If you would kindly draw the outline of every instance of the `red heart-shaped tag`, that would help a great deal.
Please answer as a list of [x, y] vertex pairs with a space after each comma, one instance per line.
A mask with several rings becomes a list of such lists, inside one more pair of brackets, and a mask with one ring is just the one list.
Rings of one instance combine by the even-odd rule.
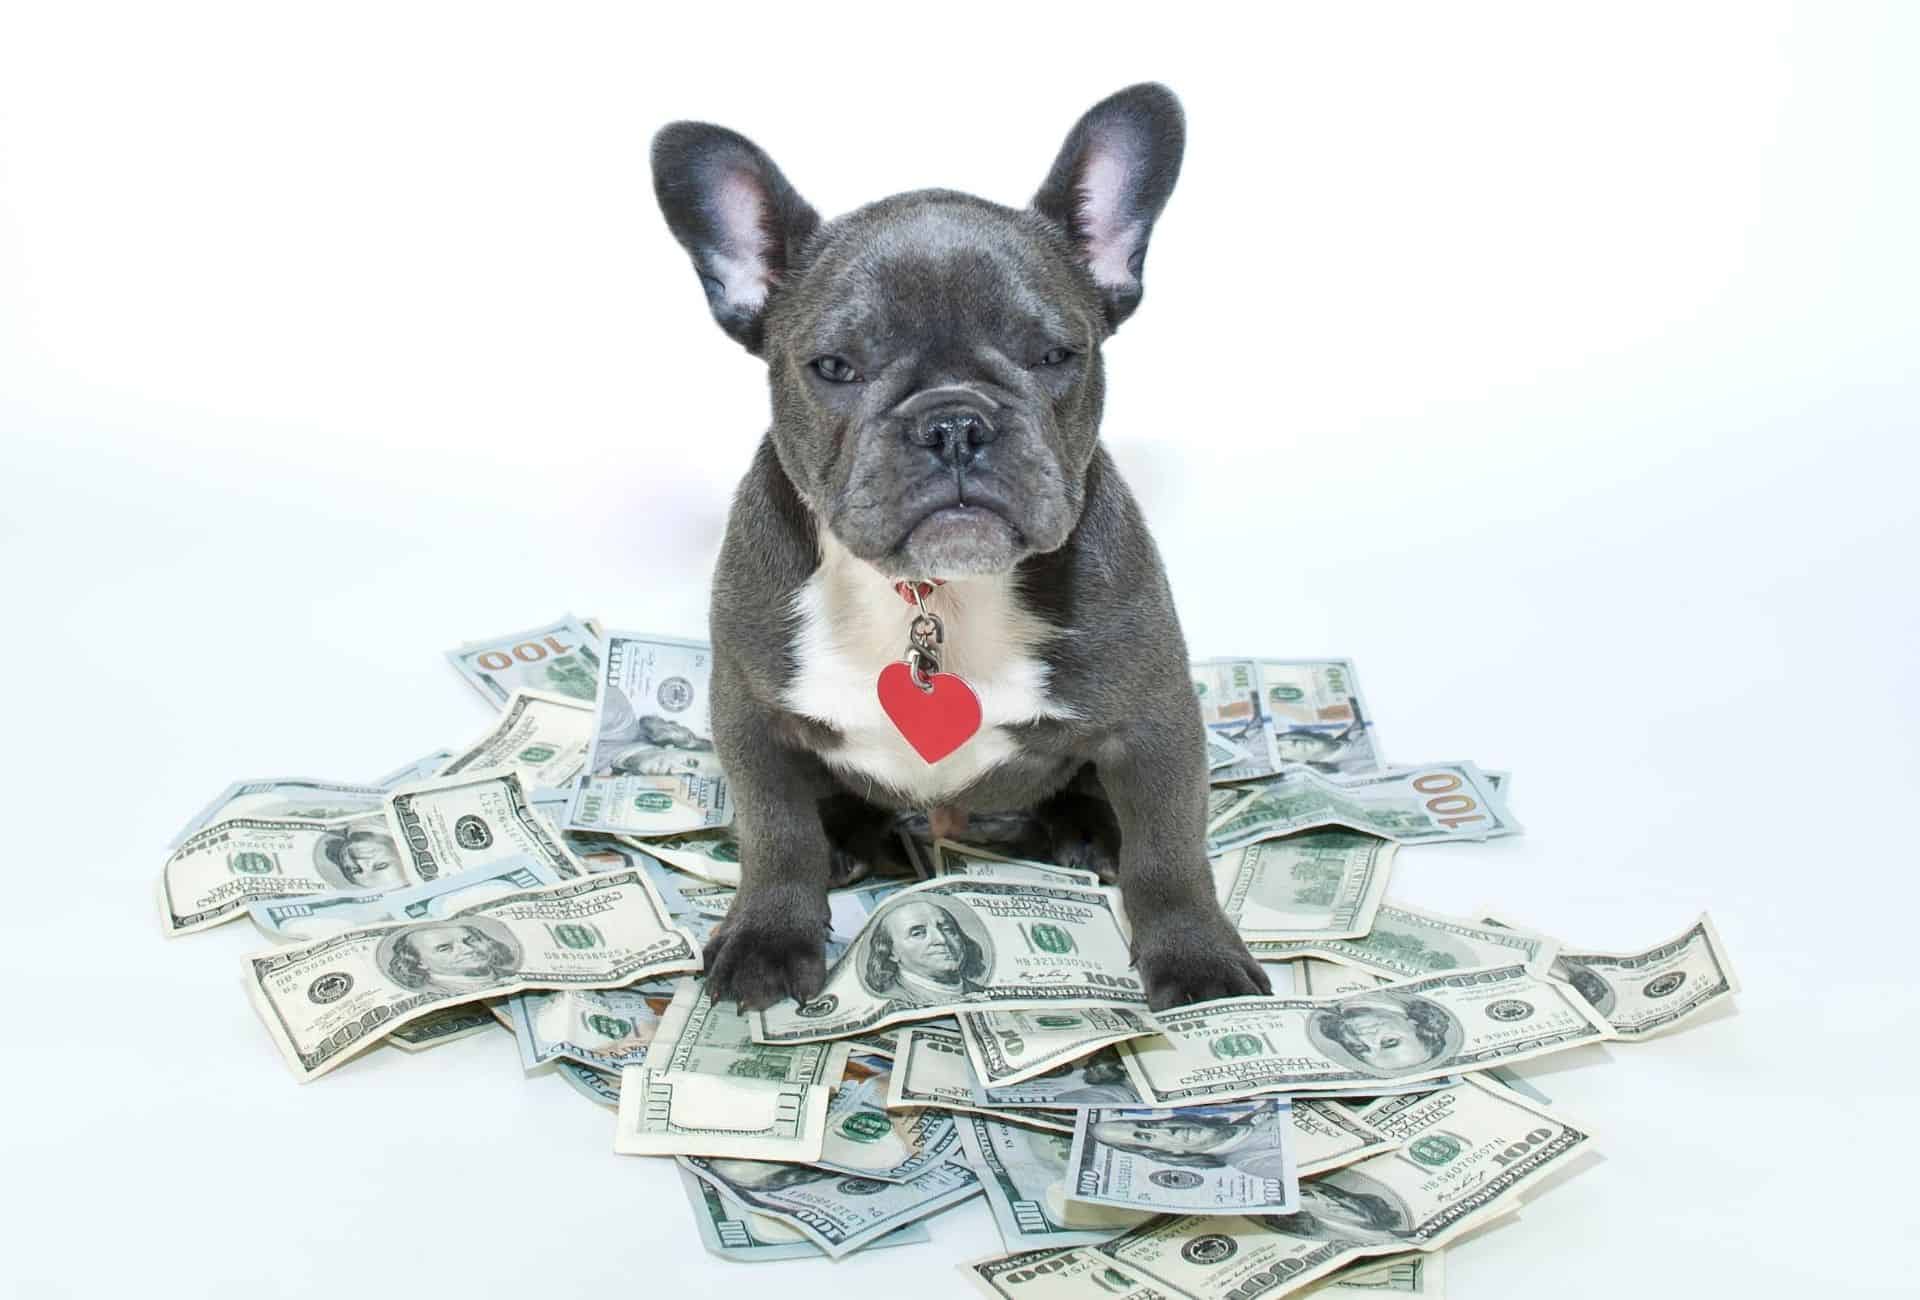
[[896, 661], [884, 667], [876, 682], [879, 703], [898, 730], [927, 763], [934, 764], [958, 749], [980, 730], [983, 712], [977, 695], [961, 676], [937, 671], [928, 677], [932, 690], [923, 690], [915, 682], [907, 664]]

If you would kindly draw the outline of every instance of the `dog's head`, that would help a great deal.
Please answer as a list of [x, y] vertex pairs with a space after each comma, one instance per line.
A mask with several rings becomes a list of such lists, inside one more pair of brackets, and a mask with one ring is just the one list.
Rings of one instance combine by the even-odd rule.
[[1177, 177], [1184, 145], [1184, 119], [1177, 99], [1164, 86], [1142, 83], [1096, 104], [1074, 127], [1029, 207], [1016, 210], [950, 190], [924, 190], [890, 197], [824, 222], [761, 149], [734, 131], [704, 123], [674, 122], [656, 135], [651, 155], [656, 192], [672, 232], [690, 255], [719, 325], [769, 366], [775, 446], [782, 466], [823, 526], [854, 554], [892, 576], [946, 578], [1008, 571], [1025, 556], [1062, 546], [1078, 521], [1102, 406], [1101, 344], [1139, 303], [1148, 237]]

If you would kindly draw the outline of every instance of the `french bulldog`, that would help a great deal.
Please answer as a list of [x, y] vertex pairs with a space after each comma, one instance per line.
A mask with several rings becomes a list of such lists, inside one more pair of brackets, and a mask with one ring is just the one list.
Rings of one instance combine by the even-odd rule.
[[[1216, 903], [1204, 849], [1207, 785], [1203, 728], [1164, 568], [1135, 501], [1098, 438], [1103, 402], [1103, 343], [1139, 306], [1147, 244], [1183, 161], [1184, 113], [1168, 88], [1148, 82], [1097, 103], [1075, 124], [1029, 206], [1019, 210], [944, 188], [901, 193], [824, 221], [759, 146], [717, 124], [677, 121], [657, 133], [650, 152], [657, 199], [723, 330], [767, 365], [773, 417], [733, 502], [711, 594], [713, 744], [732, 787], [742, 886], [704, 955], [714, 995], [754, 1010], [821, 991], [830, 884], [905, 865], [891, 829], [903, 810], [927, 810], [937, 832], [954, 833], [972, 813], [1030, 812], [1045, 856], [1117, 879], [1131, 927], [1135, 966], [1152, 1007], [1269, 991], [1268, 980]], [[972, 737], [930, 762], [881, 703], [878, 678], [906, 657], [914, 688], [931, 694], [939, 672], [961, 679], [979, 706]]]

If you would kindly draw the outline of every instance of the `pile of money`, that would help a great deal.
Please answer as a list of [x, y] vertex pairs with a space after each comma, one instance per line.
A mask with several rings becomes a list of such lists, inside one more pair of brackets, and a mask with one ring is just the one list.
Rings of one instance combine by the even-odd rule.
[[313, 1080], [382, 1045], [419, 1052], [480, 1033], [510, 1034], [521, 1065], [608, 1109], [614, 1153], [674, 1160], [702, 1243], [727, 1260], [765, 1262], [926, 1242], [928, 1218], [980, 1195], [1008, 1252], [962, 1266], [977, 1288], [1002, 1299], [1279, 1297], [1305, 1288], [1441, 1296], [1446, 1248], [1584, 1163], [1592, 1139], [1512, 1066], [1593, 1043], [1641, 1041], [1710, 1015], [1738, 990], [1723, 942], [1704, 913], [1672, 938], [1636, 952], [1581, 949], [1489, 907], [1450, 917], [1394, 897], [1393, 872], [1403, 846], [1519, 833], [1506, 774], [1463, 761], [1388, 765], [1348, 660], [1209, 659], [1192, 667], [1208, 741], [1210, 862], [1220, 906], [1273, 976], [1275, 993], [1153, 1011], [1129, 958], [1132, 929], [1123, 896], [1087, 870], [1009, 855], [1006, 845], [1037, 843], [1018, 814], [973, 818], [965, 843], [942, 837], [923, 814], [896, 827], [914, 878], [869, 878], [831, 892], [827, 982], [815, 1000], [747, 1013], [710, 996], [699, 956], [742, 884], [730, 793], [710, 736], [710, 648], [681, 638], [623, 634], [573, 616], [448, 652], [453, 667], [498, 713], [479, 735], [367, 782], [288, 777], [235, 781], [200, 810], [171, 843], [158, 886], [164, 930], [177, 936], [247, 917], [272, 945], [245, 957], [246, 985], [271, 1040], [299, 1081]]

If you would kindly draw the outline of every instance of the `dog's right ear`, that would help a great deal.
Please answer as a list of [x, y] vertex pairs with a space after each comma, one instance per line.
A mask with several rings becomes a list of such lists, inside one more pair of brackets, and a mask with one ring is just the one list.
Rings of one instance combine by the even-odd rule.
[[819, 225], [819, 217], [760, 148], [736, 132], [708, 123], [681, 121], [662, 128], [652, 140], [651, 159], [656, 196], [673, 235], [689, 253], [718, 324], [752, 353], [760, 355], [766, 304], [802, 241]]

